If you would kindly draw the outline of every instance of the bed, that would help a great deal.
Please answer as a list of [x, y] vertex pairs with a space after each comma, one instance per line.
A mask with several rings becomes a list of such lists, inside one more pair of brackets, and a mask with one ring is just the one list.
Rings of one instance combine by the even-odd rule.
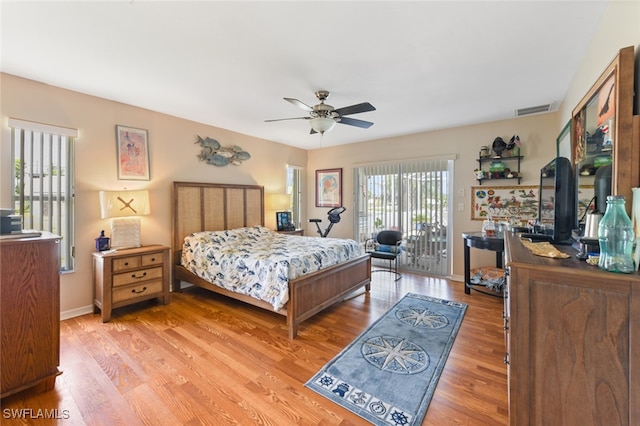
[[273, 311], [286, 317], [289, 338], [295, 338], [301, 322], [332, 305], [343, 300], [349, 294], [362, 287], [370, 291], [371, 262], [368, 253], [343, 262], [288, 280], [288, 300], [284, 306], [274, 310], [274, 305], [246, 294], [237, 293], [212, 283], [196, 275], [182, 265], [184, 238], [192, 234], [207, 231], [220, 231], [251, 227], [264, 227], [264, 190], [262, 186], [189, 182], [174, 182], [172, 194], [172, 239], [173, 291], [180, 291], [183, 281], [252, 305]]

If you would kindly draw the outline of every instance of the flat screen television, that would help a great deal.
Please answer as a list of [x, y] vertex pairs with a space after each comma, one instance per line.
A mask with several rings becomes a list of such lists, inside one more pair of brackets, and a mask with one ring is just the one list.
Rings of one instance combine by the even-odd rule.
[[540, 169], [539, 201], [539, 228], [538, 233], [548, 236], [551, 241], [556, 244], [572, 244], [572, 230], [577, 228], [577, 209], [575, 183], [575, 177], [570, 160], [564, 157], [557, 157]]

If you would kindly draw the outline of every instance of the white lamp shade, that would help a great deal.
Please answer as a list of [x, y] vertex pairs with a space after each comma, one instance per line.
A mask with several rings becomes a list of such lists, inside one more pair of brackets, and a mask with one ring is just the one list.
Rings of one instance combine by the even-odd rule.
[[322, 134], [331, 130], [332, 130], [336, 123], [335, 119], [324, 117], [318, 117], [310, 120], [310, 124], [313, 130], [317, 132]]
[[290, 195], [286, 194], [269, 194], [268, 201], [268, 205], [270, 209], [275, 211], [290, 210], [291, 206], [291, 199]]
[[134, 191], [100, 191], [101, 218], [108, 218], [130, 216], [150, 215], [150, 211], [149, 194], [147, 190], [136, 190]]

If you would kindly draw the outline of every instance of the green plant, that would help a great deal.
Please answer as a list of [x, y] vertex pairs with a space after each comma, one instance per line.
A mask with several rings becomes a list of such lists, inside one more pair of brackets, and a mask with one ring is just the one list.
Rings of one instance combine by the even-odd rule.
[[413, 218], [413, 222], [416, 223], [425, 223], [429, 221], [431, 221], [423, 214], [416, 214]]
[[[19, 182], [20, 180], [22, 167], [22, 163], [19, 159], [15, 159], [15, 182]], [[17, 183], [15, 187], [14, 186], [14, 191], [15, 195], [19, 195], [20, 193], [20, 187]]]
[[376, 218], [374, 221], [374, 225], [375, 229], [381, 229], [382, 227], [382, 220], [380, 218]]

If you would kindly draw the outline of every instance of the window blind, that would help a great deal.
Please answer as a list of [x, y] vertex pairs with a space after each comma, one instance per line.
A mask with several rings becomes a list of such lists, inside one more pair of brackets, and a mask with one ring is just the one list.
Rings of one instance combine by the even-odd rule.
[[403, 254], [400, 264], [402, 268], [441, 275], [446, 275], [450, 272], [446, 254], [448, 246], [447, 228], [449, 213], [448, 207], [449, 177], [455, 157], [446, 156], [395, 163], [386, 163], [361, 165], [355, 169], [357, 222], [355, 225], [357, 238], [363, 243], [380, 231], [387, 229], [398, 230], [403, 233]]
[[12, 136], [12, 157], [15, 167], [13, 199], [15, 213], [22, 216], [23, 228], [51, 232], [62, 237], [61, 244], [61, 271], [68, 271], [74, 269], [74, 182], [73, 153], [74, 141], [78, 134], [78, 130], [16, 119], [9, 119]]

